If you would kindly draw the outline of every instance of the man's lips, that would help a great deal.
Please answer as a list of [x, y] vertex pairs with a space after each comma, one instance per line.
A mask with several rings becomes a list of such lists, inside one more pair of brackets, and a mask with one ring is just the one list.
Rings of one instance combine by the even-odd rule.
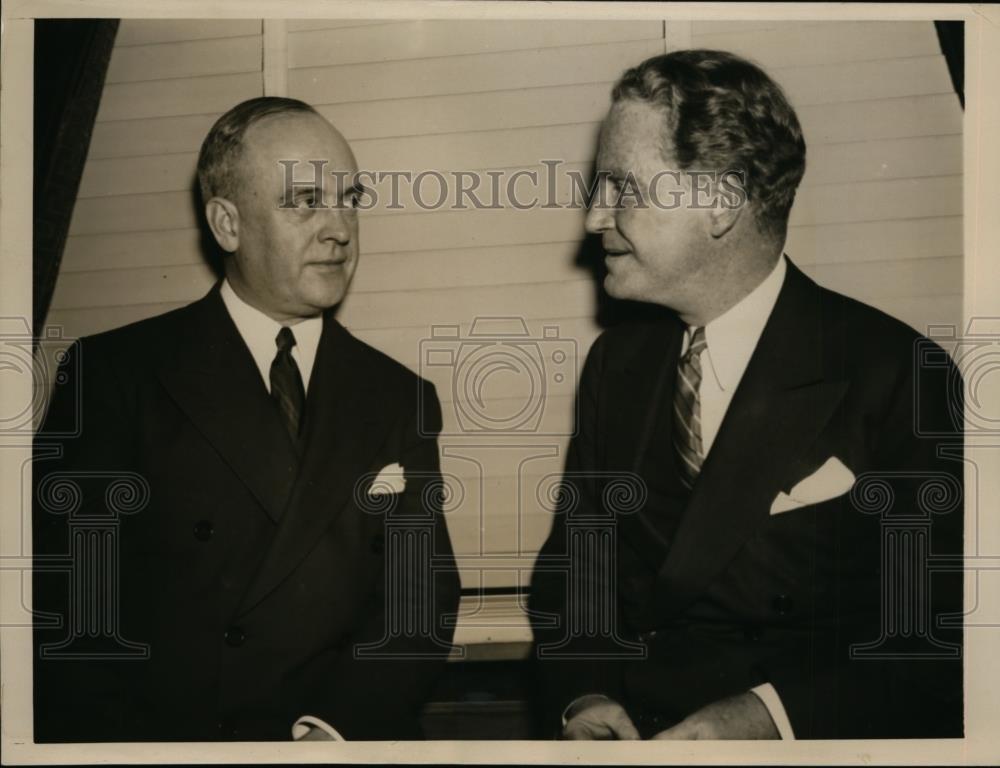
[[605, 249], [605, 254], [607, 258], [615, 258], [627, 255], [630, 251], [624, 250]]

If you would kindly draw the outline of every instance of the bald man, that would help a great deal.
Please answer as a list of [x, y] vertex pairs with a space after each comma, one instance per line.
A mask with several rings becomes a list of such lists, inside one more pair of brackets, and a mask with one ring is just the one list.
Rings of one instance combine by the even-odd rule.
[[[124, 478], [149, 499], [138, 511], [115, 519], [114, 553], [95, 557], [100, 569], [118, 576], [87, 587], [58, 569], [35, 576], [35, 608], [66, 620], [36, 625], [35, 741], [160, 741], [419, 738], [418, 714], [447, 656], [452, 631], [443, 627], [442, 615], [458, 610], [458, 578], [436, 494], [424, 492], [440, 480], [437, 442], [441, 411], [433, 389], [407, 369], [351, 336], [331, 313], [345, 296], [358, 262], [357, 165], [350, 147], [334, 127], [305, 102], [266, 96], [238, 104], [217, 121], [202, 145], [197, 171], [208, 226], [224, 254], [224, 277], [204, 298], [184, 308], [77, 342], [40, 434], [34, 511], [36, 558], [69, 559], [77, 574], [87, 553], [75, 550], [69, 531], [82, 520], [113, 519], [112, 498], [90, 487], [100, 478]], [[89, 612], [110, 583], [117, 618], [97, 633], [123, 653], [81, 652], [77, 618]], [[47, 490], [61, 478], [81, 489], [79, 509], [58, 515]], [[402, 532], [418, 543], [419, 558], [396, 562], [391, 537]], [[78, 416], [83, 427], [75, 437], [62, 436]], [[59, 459], [41, 460], [47, 446], [56, 446]]]

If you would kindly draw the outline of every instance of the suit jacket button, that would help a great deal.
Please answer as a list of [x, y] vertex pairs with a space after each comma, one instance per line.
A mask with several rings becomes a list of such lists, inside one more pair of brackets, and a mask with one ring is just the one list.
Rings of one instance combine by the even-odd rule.
[[744, 637], [747, 642], [755, 642], [760, 640], [761, 634], [760, 630], [758, 627], [751, 625], [744, 626]]
[[772, 607], [775, 612], [780, 615], [787, 615], [792, 612], [794, 604], [792, 600], [788, 595], [780, 594], [775, 597], [772, 602]]
[[225, 642], [231, 647], [241, 647], [245, 642], [246, 636], [243, 630], [239, 627], [231, 627], [225, 631], [224, 636]]
[[370, 548], [373, 553], [377, 555], [383, 554], [385, 542], [384, 539], [384, 535], [380, 534], [372, 537], [370, 544]]
[[210, 540], [214, 532], [215, 531], [211, 522], [207, 520], [201, 520], [194, 527], [194, 534], [197, 539], [204, 542]]

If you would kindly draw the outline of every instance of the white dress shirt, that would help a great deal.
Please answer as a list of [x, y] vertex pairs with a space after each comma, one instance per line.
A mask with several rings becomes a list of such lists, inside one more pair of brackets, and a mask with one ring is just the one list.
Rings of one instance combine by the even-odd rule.
[[[704, 458], [712, 446], [730, 402], [761, 336], [764, 327], [772, 311], [783, 283], [786, 271], [785, 258], [781, 257], [773, 270], [754, 290], [735, 305], [705, 326], [706, 349], [701, 353], [702, 379], [699, 389], [701, 434]], [[684, 335], [682, 354], [688, 349], [693, 329], [689, 328]]]
[[[234, 291], [228, 280], [224, 280], [220, 290], [221, 297], [240, 334], [247, 346], [260, 372], [266, 387], [270, 393], [270, 369], [277, 353], [276, 337], [283, 325], [242, 300]], [[291, 353], [299, 369], [304, 386], [307, 392], [323, 326], [322, 317], [318, 315], [289, 326], [294, 334], [296, 342]]]
[[[754, 290], [735, 305], [705, 326], [706, 347], [701, 354], [702, 378], [699, 388], [701, 435], [704, 457], [710, 451], [735, 391], [743, 375], [778, 298], [786, 273], [786, 264], [783, 255], [772, 271]], [[783, 739], [794, 739], [794, 733], [780, 698], [771, 683], [766, 683], [751, 690], [765, 705]], [[689, 328], [685, 333], [682, 348], [682, 355], [690, 344], [693, 328]]]
[[[240, 335], [248, 348], [261, 375], [266, 388], [270, 392], [270, 367], [277, 353], [276, 337], [283, 325], [242, 300], [234, 291], [228, 280], [224, 280], [220, 290], [221, 297]], [[303, 384], [307, 391], [317, 352], [323, 325], [321, 315], [300, 321], [291, 327], [297, 342], [290, 352], [299, 369]], [[316, 717], [306, 715], [299, 718], [292, 726], [292, 740], [300, 740], [314, 729], [322, 730], [331, 740], [343, 740], [339, 733], [330, 725]]]

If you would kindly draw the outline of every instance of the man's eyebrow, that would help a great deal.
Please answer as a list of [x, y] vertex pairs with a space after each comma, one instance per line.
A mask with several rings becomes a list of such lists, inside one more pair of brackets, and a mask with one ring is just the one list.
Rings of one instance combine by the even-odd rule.
[[318, 192], [322, 192], [322, 187], [309, 184], [305, 184], [301, 183], [291, 183], [285, 187], [285, 193], [286, 195], [290, 193], [296, 198], [309, 195], [315, 196]]
[[356, 180], [352, 185], [343, 190], [344, 191], [338, 195], [338, 206], [342, 200], [355, 196], [360, 197], [368, 194], [368, 190], [361, 182]]

